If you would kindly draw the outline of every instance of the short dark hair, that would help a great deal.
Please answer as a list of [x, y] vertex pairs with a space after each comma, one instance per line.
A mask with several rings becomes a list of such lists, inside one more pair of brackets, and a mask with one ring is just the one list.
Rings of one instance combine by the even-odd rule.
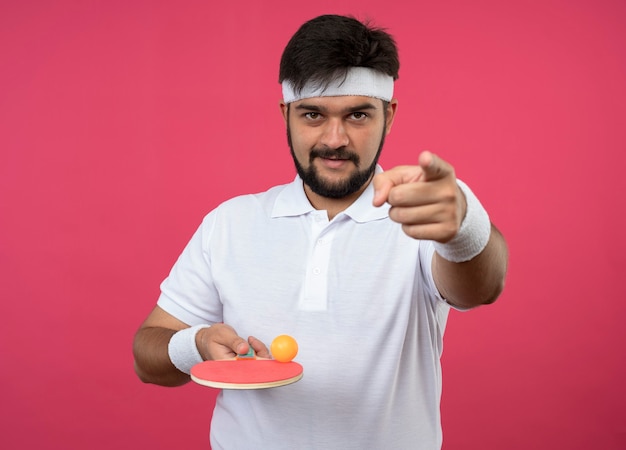
[[393, 37], [384, 30], [362, 22], [350, 16], [323, 15], [305, 22], [290, 40], [285, 48], [280, 63], [279, 84], [288, 79], [293, 85], [295, 92], [299, 93], [307, 82], [311, 81], [318, 87], [326, 87], [333, 81], [345, 77], [350, 67], [367, 67], [398, 79], [399, 63], [397, 47]]

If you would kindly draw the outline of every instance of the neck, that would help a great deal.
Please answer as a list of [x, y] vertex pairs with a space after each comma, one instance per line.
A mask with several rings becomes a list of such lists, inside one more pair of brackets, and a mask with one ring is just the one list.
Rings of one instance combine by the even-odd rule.
[[326, 210], [328, 215], [329, 220], [331, 220], [338, 214], [345, 210], [356, 201], [366, 188], [371, 180], [371, 179], [366, 183], [356, 192], [344, 197], [335, 199], [319, 195], [312, 191], [308, 185], [304, 184], [304, 191], [309, 201], [314, 208], [318, 210]]

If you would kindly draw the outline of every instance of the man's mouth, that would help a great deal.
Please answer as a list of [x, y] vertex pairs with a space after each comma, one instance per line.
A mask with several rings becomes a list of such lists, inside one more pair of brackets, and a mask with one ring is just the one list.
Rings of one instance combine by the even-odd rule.
[[347, 161], [351, 161], [358, 166], [358, 156], [349, 152], [344, 150], [326, 151], [321, 151], [313, 150], [310, 155], [311, 161], [317, 157], [324, 160], [329, 161], [327, 162], [335, 161], [339, 163]]
[[350, 160], [336, 157], [320, 157], [320, 161], [322, 165], [329, 169], [339, 169], [343, 168], [346, 164], [348, 164]]

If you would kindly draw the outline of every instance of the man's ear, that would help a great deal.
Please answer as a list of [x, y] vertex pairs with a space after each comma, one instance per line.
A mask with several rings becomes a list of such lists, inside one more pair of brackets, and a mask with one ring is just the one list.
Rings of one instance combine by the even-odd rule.
[[280, 104], [281, 113], [286, 124], [287, 122], [288, 124], [288, 117], [289, 109], [289, 105], [284, 103], [281, 99]]
[[397, 99], [393, 98], [388, 104], [387, 106], [386, 117], [386, 123], [385, 127], [386, 131], [386, 134], [389, 134], [391, 130], [394, 121], [395, 115], [397, 111], [398, 103]]

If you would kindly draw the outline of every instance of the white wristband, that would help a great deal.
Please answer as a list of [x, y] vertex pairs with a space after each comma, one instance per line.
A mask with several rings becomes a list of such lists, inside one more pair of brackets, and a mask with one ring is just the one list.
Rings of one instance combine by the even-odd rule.
[[168, 352], [170, 359], [176, 368], [182, 372], [189, 374], [193, 366], [199, 363], [204, 362], [196, 346], [196, 335], [201, 329], [210, 327], [205, 324], [201, 324], [181, 330], [175, 333], [171, 338], [168, 345]]
[[454, 262], [460, 262], [469, 261], [480, 253], [485, 247], [489, 240], [491, 229], [491, 223], [488, 214], [478, 199], [467, 185], [458, 179], [457, 184], [464, 194], [466, 199], [466, 214], [462, 222], [459, 230], [455, 237], [449, 241], [445, 243], [434, 242], [434, 246], [437, 253], [447, 260]]

